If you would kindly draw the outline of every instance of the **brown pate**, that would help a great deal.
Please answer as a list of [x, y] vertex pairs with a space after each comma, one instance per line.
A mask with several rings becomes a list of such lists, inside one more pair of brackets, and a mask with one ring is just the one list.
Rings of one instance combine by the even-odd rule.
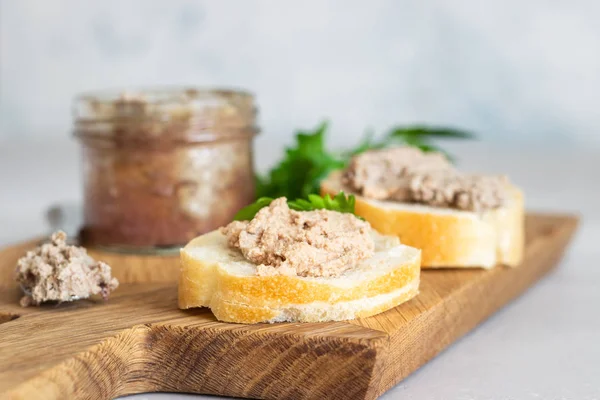
[[401, 202], [411, 202], [432, 206], [453, 208], [470, 211], [482, 211], [501, 207], [506, 203], [506, 188], [509, 180], [504, 176], [471, 175], [459, 172], [447, 159], [443, 154], [434, 152], [424, 152], [414, 147], [397, 147], [388, 149], [370, 151], [354, 156], [342, 177], [343, 182], [350, 190], [368, 198]]
[[117, 97], [82, 97], [77, 104], [75, 134], [82, 142], [84, 169], [84, 227], [80, 235], [83, 244], [130, 248], [175, 247], [183, 245], [196, 236], [213, 230], [231, 220], [237, 210], [253, 201], [254, 187], [251, 141], [256, 133], [254, 101], [251, 96], [243, 92], [186, 90], [187, 91], [148, 91], [124, 93]]
[[372, 229], [369, 224], [352, 214], [327, 210], [297, 211], [289, 209], [285, 196], [274, 200], [268, 207], [261, 209], [251, 221], [234, 221], [220, 230], [227, 236], [229, 246], [239, 249], [246, 259], [257, 265], [257, 276], [284, 275], [311, 277], [333, 277], [338, 276], [355, 265], [361, 260], [371, 257], [374, 253], [374, 242], [370, 234]]
[[26, 255], [17, 261], [16, 278], [26, 295], [21, 300], [21, 306], [37, 305], [46, 301], [54, 301], [63, 302], [86, 298], [92, 295], [99, 294], [106, 300], [112, 290], [116, 289], [119, 283], [116, 278], [111, 277], [111, 269], [109, 265], [95, 260], [89, 256], [84, 248], [66, 244], [67, 235], [63, 231], [58, 231], [51, 236], [51, 242], [43, 244], [32, 251], [28, 251]]

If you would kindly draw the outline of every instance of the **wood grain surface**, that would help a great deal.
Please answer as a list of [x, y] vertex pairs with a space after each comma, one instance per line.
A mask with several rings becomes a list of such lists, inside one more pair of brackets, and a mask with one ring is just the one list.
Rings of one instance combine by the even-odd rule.
[[22, 309], [17, 303], [21, 295], [13, 280], [13, 270], [17, 259], [38, 242], [34, 241], [10, 247], [0, 252], [0, 399], [109, 399], [127, 394], [156, 391], [202, 393], [241, 397], [275, 399], [375, 399], [530, 286], [556, 265], [577, 226], [575, 216], [537, 215], [527, 216], [527, 240], [525, 260], [520, 267], [513, 269], [499, 267], [492, 270], [428, 270], [422, 272], [420, 294], [411, 301], [373, 317], [344, 322], [299, 324], [293, 323], [246, 325], [219, 323], [207, 309], [180, 310], [176, 307], [178, 257], [149, 257], [116, 255], [91, 251], [92, 256], [110, 263], [121, 284], [107, 303], [97, 299]]

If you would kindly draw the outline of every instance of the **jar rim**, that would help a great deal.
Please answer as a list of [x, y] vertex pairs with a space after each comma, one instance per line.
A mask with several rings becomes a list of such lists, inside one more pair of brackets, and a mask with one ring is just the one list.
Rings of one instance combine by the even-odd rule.
[[232, 87], [208, 87], [189, 85], [168, 85], [146, 86], [134, 86], [118, 88], [115, 87], [111, 88], [98, 89], [85, 91], [78, 93], [75, 97], [75, 101], [98, 99], [103, 98], [109, 100], [107, 97], [116, 100], [125, 93], [129, 94], [160, 95], [195, 92], [191, 94], [214, 95], [236, 95], [245, 96], [253, 99], [254, 95], [250, 90]]
[[211, 87], [166, 85], [164, 86], [148, 86], [128, 87], [119, 89], [111, 88], [82, 92], [74, 97], [72, 113], [75, 123], [86, 122], [120, 120], [137, 120], [148, 119], [164, 121], [183, 116], [192, 117], [208, 110], [227, 107], [253, 113], [255, 111], [254, 96], [252, 92], [242, 89], [222, 87]]
[[254, 135], [258, 133], [256, 122], [257, 109], [254, 102], [254, 95], [249, 91], [216, 87], [206, 88], [191, 86], [149, 86], [132, 89], [109, 89], [93, 91], [79, 94], [73, 102], [74, 134], [78, 138], [119, 140], [121, 142], [147, 142], [152, 141], [193, 142], [221, 140]]

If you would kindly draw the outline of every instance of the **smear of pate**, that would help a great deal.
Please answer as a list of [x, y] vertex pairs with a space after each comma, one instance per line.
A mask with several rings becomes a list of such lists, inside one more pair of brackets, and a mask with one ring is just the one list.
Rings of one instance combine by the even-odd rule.
[[91, 295], [100, 293], [104, 299], [107, 299], [110, 292], [118, 287], [117, 279], [111, 277], [111, 267], [104, 263], [96, 261], [89, 256], [84, 248], [66, 244], [67, 235], [60, 230], [51, 236], [51, 242], [42, 245], [32, 251], [27, 252], [25, 256], [18, 260], [16, 271], [16, 280], [20, 283], [25, 295], [21, 300], [21, 306], [36, 305], [46, 301], [57, 301], [62, 302], [85, 298]]
[[505, 176], [492, 176], [464, 174], [455, 169], [442, 153], [424, 152], [414, 147], [397, 147], [388, 149], [369, 151], [353, 157], [343, 176], [343, 184], [355, 192], [369, 198], [402, 202], [414, 202], [432, 206], [454, 208], [471, 211], [479, 211], [501, 207], [506, 202], [506, 188], [508, 181]]
[[261, 209], [251, 221], [235, 221], [220, 230], [227, 236], [229, 246], [240, 249], [245, 258], [257, 265], [257, 275], [263, 276], [272, 275], [290, 275], [318, 277], [329, 277], [338, 276], [361, 260], [370, 257], [374, 254], [374, 242], [370, 234], [371, 226], [366, 222], [361, 220], [352, 214], [325, 210], [305, 211], [301, 212], [289, 209], [285, 196], [274, 200], [268, 207]]

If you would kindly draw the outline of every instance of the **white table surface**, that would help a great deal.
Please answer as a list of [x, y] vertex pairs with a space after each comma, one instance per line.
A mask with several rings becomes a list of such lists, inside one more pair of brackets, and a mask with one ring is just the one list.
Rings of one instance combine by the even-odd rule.
[[[578, 232], [559, 268], [525, 293], [381, 397], [385, 400], [398, 399], [516, 399], [600, 399], [600, 268], [598, 264], [600, 251], [600, 151], [582, 150], [497, 149], [488, 144], [479, 143], [457, 148], [462, 168], [485, 172], [504, 172], [525, 189], [527, 206], [533, 210], [578, 212], [583, 218]], [[70, 140], [48, 143], [0, 143], [0, 246], [48, 232], [44, 213], [51, 204], [78, 204], [80, 199], [78, 147]], [[216, 399], [220, 397], [168, 394], [143, 394], [126, 397], [131, 400], [152, 399]], [[268, 155], [258, 150], [257, 165], [262, 169], [280, 155], [278, 151]]]

